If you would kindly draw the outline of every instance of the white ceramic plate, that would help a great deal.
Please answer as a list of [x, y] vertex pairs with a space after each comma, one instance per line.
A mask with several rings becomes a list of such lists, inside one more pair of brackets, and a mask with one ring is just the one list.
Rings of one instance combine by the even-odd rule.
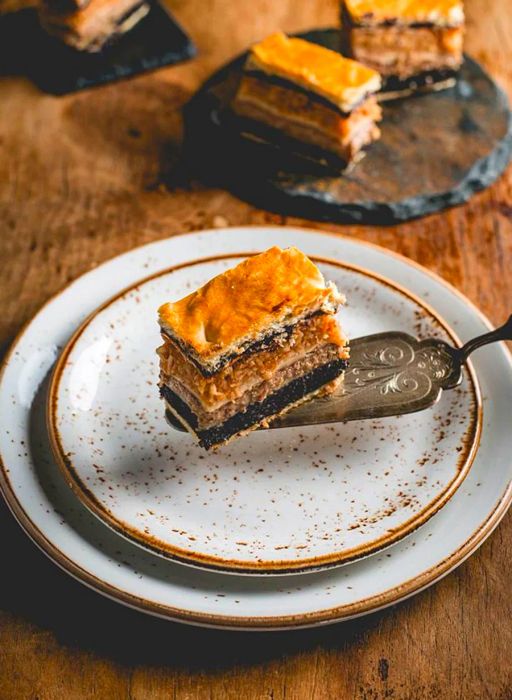
[[[372, 553], [399, 540], [422, 524], [446, 502], [467, 475], [478, 444], [481, 417], [479, 391], [468, 371], [461, 386], [445, 395], [434, 409], [398, 418], [256, 432], [214, 453], [205, 453], [188, 434], [170, 429], [164, 421], [164, 408], [157, 391], [158, 365], [155, 348], [160, 342], [155, 310], [165, 301], [179, 299], [243, 258], [231, 257], [195, 262], [141, 282], [103, 307], [81, 327], [65, 349], [54, 376], [49, 399], [50, 428], [55, 455], [82, 502], [118, 532], [156, 553], [205, 567], [249, 573], [285, 573], [335, 565]], [[319, 264], [326, 278], [334, 281], [350, 302], [340, 315], [350, 338], [396, 328], [422, 337], [437, 336], [453, 343], [453, 338], [423, 303], [371, 274], [337, 262]]]
[[253, 629], [304, 626], [340, 620], [369, 612], [406, 598], [439, 579], [471, 554], [495, 527], [507, 509], [512, 496], [512, 434], [510, 430], [510, 397], [512, 393], [512, 362], [504, 345], [489, 346], [474, 355], [474, 365], [482, 389], [484, 422], [479, 450], [466, 479], [444, 508], [411, 535], [384, 551], [345, 566], [301, 575], [263, 577], [231, 575], [196, 569], [154, 555], [122, 538], [89, 513], [69, 489], [51, 455], [45, 423], [45, 398], [49, 374], [59, 352], [88, 314], [133, 281], [194, 258], [264, 249], [273, 244], [298, 246], [306, 253], [360, 264], [399, 283], [430, 304], [448, 322], [463, 341], [488, 329], [488, 323], [465, 298], [423, 269], [383, 250], [345, 238], [286, 228], [244, 228], [185, 235], [137, 249], [86, 274], [48, 303], [22, 332], [6, 360], [0, 386], [0, 409], [5, 429], [0, 433], [1, 485], [8, 504], [29, 535], [60, 566], [86, 584], [118, 601], [157, 615], [206, 625]]

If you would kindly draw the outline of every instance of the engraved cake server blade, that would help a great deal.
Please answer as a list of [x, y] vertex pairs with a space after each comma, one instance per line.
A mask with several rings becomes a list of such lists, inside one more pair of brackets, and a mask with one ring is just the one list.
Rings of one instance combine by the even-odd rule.
[[[455, 348], [444, 341], [432, 338], [421, 341], [403, 332], [386, 332], [350, 340], [350, 364], [345, 374], [343, 383], [337, 391], [327, 397], [311, 400], [272, 422], [268, 427], [276, 428], [340, 422], [400, 415], [421, 411], [432, 406], [440, 399], [442, 391], [454, 388], [461, 382], [463, 366], [472, 352], [490, 343], [512, 339], [512, 315], [503, 326], [471, 340], [460, 348]], [[168, 415], [168, 419], [175, 428], [184, 429]]]

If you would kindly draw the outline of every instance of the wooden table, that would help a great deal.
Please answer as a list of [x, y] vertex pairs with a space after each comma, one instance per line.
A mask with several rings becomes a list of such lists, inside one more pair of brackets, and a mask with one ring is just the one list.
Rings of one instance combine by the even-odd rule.
[[[225, 193], [185, 181], [178, 165], [181, 131], [181, 106], [212, 70], [253, 41], [278, 27], [290, 32], [336, 22], [337, 0], [169, 0], [169, 5], [197, 43], [200, 54], [194, 61], [121, 83], [59, 99], [39, 93], [28, 81], [18, 77], [0, 78], [0, 206], [1, 294], [0, 341], [7, 345], [23, 323], [54, 293], [81, 273], [134, 246], [185, 231], [229, 224], [297, 224], [337, 231], [385, 246], [415, 259], [457, 286], [497, 324], [512, 310], [512, 168], [496, 185], [461, 208], [394, 228], [345, 227], [315, 224], [258, 211]], [[0, 510], [2, 561], [0, 568], [0, 699], [76, 700], [86, 698], [156, 698], [301, 699], [416, 700], [440, 698], [507, 700], [512, 697], [510, 552], [512, 548], [512, 518], [508, 517], [480, 551], [445, 580], [410, 601], [357, 621], [322, 629], [276, 634], [253, 634], [206, 631], [152, 619], [105, 600], [64, 575], [29, 542], [2, 504]], [[512, 17], [509, 0], [468, 0], [468, 48], [512, 95]], [[171, 174], [176, 185], [171, 191], [161, 185], [162, 176]]]

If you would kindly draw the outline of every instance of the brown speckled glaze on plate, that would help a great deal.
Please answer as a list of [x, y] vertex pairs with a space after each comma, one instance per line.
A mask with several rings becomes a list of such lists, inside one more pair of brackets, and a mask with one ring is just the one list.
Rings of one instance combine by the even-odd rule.
[[[233, 264], [244, 254], [230, 255], [182, 264], [139, 283], [101, 307], [82, 326], [65, 349], [55, 371], [50, 392], [49, 423], [53, 449], [66, 478], [84, 504], [117, 532], [157, 554], [198, 566], [234, 573], [290, 573], [337, 565], [366, 556], [403, 538], [429, 519], [448, 501], [468, 473], [477, 448], [481, 424], [481, 405], [477, 382], [471, 369], [466, 371], [462, 386], [446, 394], [437, 406], [420, 414], [387, 419], [255, 433], [211, 455], [196, 446], [190, 436], [168, 429], [156, 386], [158, 371], [154, 349], [160, 341], [154, 311], [164, 301], [182, 296]], [[363, 269], [324, 259], [320, 264], [325, 275], [336, 282], [350, 300], [341, 314], [342, 323], [351, 337], [397, 328], [421, 337], [434, 336], [457, 342], [447, 325], [427, 305], [397, 285]]]
[[384, 551], [344, 566], [297, 576], [235, 576], [181, 565], [167, 558], [158, 557], [115, 533], [85, 509], [69, 488], [51, 454], [46, 427], [46, 400], [49, 374], [58, 355], [78, 326], [102, 303], [138, 279], [189, 260], [191, 249], [197, 257], [246, 250], [258, 251], [273, 245], [296, 245], [310, 255], [318, 254], [360, 264], [403, 285], [430, 303], [464, 341], [490, 330], [490, 323], [469, 300], [436, 275], [400, 255], [350, 237], [290, 227], [261, 226], [189, 233], [147, 245], [115, 258], [84, 275], [49, 300], [18, 335], [2, 363], [0, 375], [0, 412], [5, 423], [0, 434], [0, 491], [23, 529], [49, 558], [77, 580], [109, 598], [143, 612], [167, 619], [226, 629], [273, 630], [323, 625], [367, 614], [404, 600], [440, 580], [479, 548], [498, 525], [512, 502], [512, 435], [510, 431], [510, 397], [512, 390], [512, 359], [505, 345], [491, 346], [474, 354], [473, 361], [482, 389], [484, 410], [480, 446], [468, 475], [446, 505], [414, 533]]

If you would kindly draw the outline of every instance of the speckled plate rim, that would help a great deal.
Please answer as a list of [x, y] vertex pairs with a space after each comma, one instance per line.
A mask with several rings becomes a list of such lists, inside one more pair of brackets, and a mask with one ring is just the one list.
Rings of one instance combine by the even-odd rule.
[[[211, 262], [254, 255], [253, 251], [217, 255], [194, 259], [165, 269], [138, 280], [110, 298], [91, 313], [77, 329], [63, 349], [53, 371], [47, 397], [47, 426], [54, 457], [66, 481], [82, 504], [105, 524], [127, 540], [160, 556], [192, 566], [226, 573], [262, 575], [295, 574], [321, 570], [355, 561], [380, 551], [403, 539], [425, 523], [447, 503], [467, 476], [477, 453], [482, 429], [483, 411], [480, 387], [471, 361], [467, 363], [472, 401], [467, 440], [464, 444], [462, 453], [457, 456], [457, 472], [444, 488], [425, 506], [410, 518], [387, 534], [359, 546], [315, 557], [306, 556], [295, 561], [277, 560], [266, 560], [262, 562], [222, 558], [181, 548], [153, 537], [147, 537], [143, 531], [135, 529], [112, 514], [83, 481], [73, 463], [66, 455], [58, 425], [59, 396], [67, 367], [75, 347], [84, 333], [99, 315], [132, 291], [153, 280], [186, 268]], [[446, 320], [427, 303], [409, 290], [384, 276], [357, 265], [330, 258], [311, 255], [316, 263], [325, 264], [362, 275], [383, 285], [405, 297], [428, 315], [430, 319], [442, 329], [457, 347], [461, 347], [461, 342]]]
[[[17, 496], [8, 476], [8, 468], [0, 452], [0, 491], [7, 505], [20, 526], [37, 547], [64, 571], [83, 584], [108, 598], [132, 608], [161, 618], [200, 626], [236, 630], [258, 631], [303, 628], [338, 622], [365, 615], [406, 600], [440, 580], [460, 565], [479, 548], [498, 526], [512, 503], [512, 478], [506, 483], [494, 505], [462, 544], [436, 564], [413, 577], [385, 590], [352, 603], [324, 608], [313, 612], [296, 615], [261, 616], [244, 617], [237, 615], [224, 615], [195, 612], [168, 605], [162, 605], [128, 592], [99, 578], [64, 554], [31, 519]], [[483, 326], [491, 330], [493, 326], [485, 315], [462, 293], [435, 273], [406, 257], [370, 242], [354, 239], [349, 236], [296, 226], [289, 229], [298, 232], [339, 238], [373, 250], [380, 255], [388, 256], [426, 276], [469, 308]], [[34, 316], [22, 326], [0, 365], [0, 387], [7, 369], [10, 358], [14, 356], [33, 320], [75, 282], [71, 283], [50, 297]], [[512, 356], [506, 346], [502, 344], [506, 360], [512, 373]], [[213, 235], [218, 229], [209, 229], [200, 233]], [[266, 228], [261, 226], [246, 226], [245, 228]], [[148, 243], [131, 251], [146, 248]]]

